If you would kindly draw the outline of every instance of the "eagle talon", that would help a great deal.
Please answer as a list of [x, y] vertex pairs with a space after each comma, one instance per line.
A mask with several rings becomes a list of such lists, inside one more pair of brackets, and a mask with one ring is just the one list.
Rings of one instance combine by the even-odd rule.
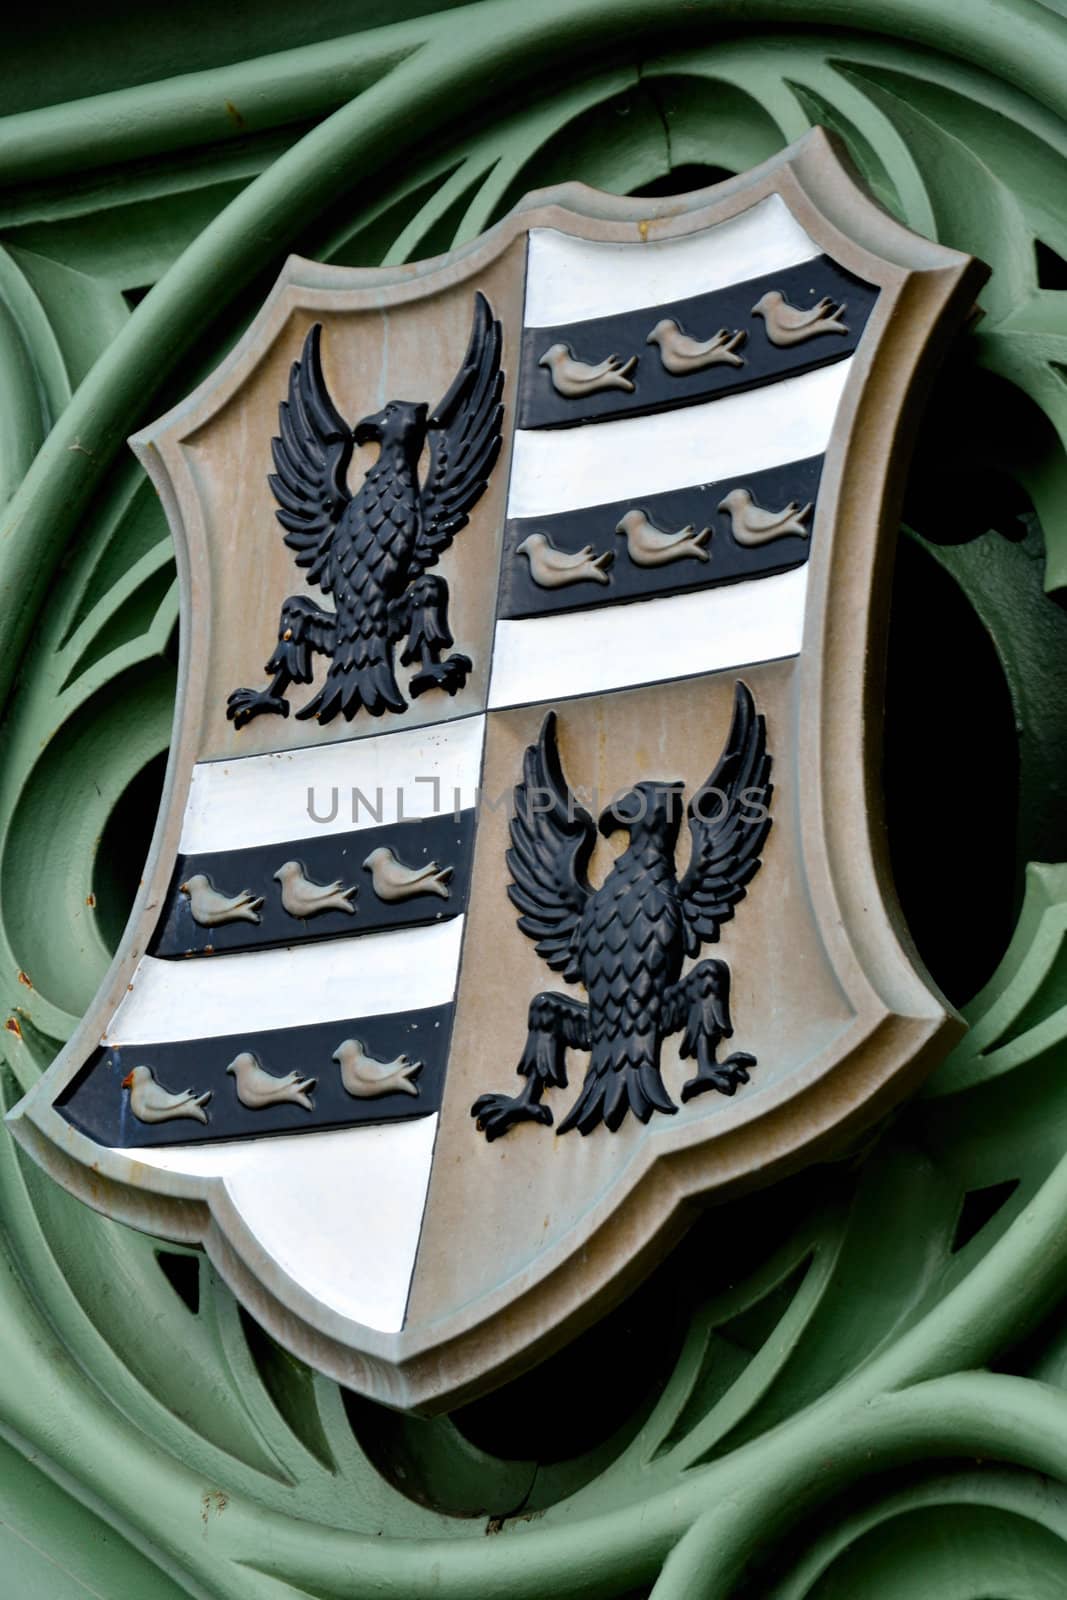
[[756, 1066], [757, 1058], [748, 1052], [734, 1052], [723, 1063], [713, 1063], [706, 1067], [702, 1065], [696, 1076], [686, 1082], [681, 1091], [681, 1098], [684, 1103], [711, 1089], [732, 1097], [739, 1086], [750, 1081], [750, 1069]]
[[536, 1103], [522, 1095], [511, 1097], [498, 1093], [487, 1093], [480, 1096], [471, 1107], [471, 1115], [475, 1118], [477, 1129], [485, 1134], [487, 1141], [491, 1142], [509, 1132], [511, 1128], [521, 1122], [530, 1121], [546, 1126], [552, 1126], [553, 1116], [549, 1107], [543, 1104]]
[[452, 697], [465, 686], [468, 674], [472, 669], [472, 662], [467, 656], [455, 653], [442, 662], [429, 662], [413, 677], [408, 686], [408, 691], [413, 699], [430, 689], [442, 689]]
[[226, 717], [233, 722], [237, 731], [261, 714], [277, 714], [287, 718], [290, 710], [289, 702], [282, 696], [271, 693], [269, 689], [259, 691], [247, 688], [238, 688], [228, 695]]

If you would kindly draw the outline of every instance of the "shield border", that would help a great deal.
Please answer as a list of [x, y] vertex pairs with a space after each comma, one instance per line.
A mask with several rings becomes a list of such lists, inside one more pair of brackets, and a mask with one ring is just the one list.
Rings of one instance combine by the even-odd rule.
[[[181, 643], [173, 744], [146, 872], [118, 952], [93, 1003], [59, 1058], [7, 1118], [18, 1141], [65, 1188], [108, 1216], [182, 1243], [201, 1244], [240, 1300], [282, 1344], [339, 1382], [392, 1406], [432, 1413], [484, 1392], [559, 1346], [634, 1286], [687, 1225], [701, 1196], [724, 1197], [767, 1182], [838, 1147], [906, 1095], [963, 1029], [959, 1018], [937, 993], [910, 943], [893, 891], [873, 771], [880, 712], [893, 537], [920, 392], [988, 273], [980, 262], [909, 232], [862, 190], [840, 142], [819, 128], [759, 167], [712, 189], [660, 200], [621, 199], [572, 183], [530, 194], [491, 231], [461, 250], [409, 267], [382, 269], [334, 268], [291, 256], [260, 313], [220, 367], [184, 402], [130, 441], [163, 500], [176, 548], [181, 594]], [[495, 1297], [421, 1332], [378, 1333], [327, 1310], [290, 1283], [282, 1295], [274, 1269], [229, 1202], [223, 1180], [149, 1169], [132, 1157], [104, 1151], [60, 1118], [52, 1103], [95, 1047], [155, 926], [151, 909], [173, 866], [198, 733], [184, 718], [185, 701], [204, 687], [206, 606], [194, 604], [196, 555], [205, 529], [182, 514], [172, 475], [177, 428], [202, 425], [244, 381], [295, 304], [314, 310], [324, 297], [342, 289], [352, 310], [401, 304], [473, 277], [533, 226], [554, 227], [589, 238], [626, 241], [652, 238], [666, 224], [673, 238], [726, 220], [776, 192], [823, 251], [882, 290], [847, 382], [825, 459], [810, 566], [808, 603], [798, 673], [797, 773], [806, 795], [800, 842], [818, 928], [856, 1012], [849, 1045], [829, 1073], [812, 1067], [788, 1077], [774, 1101], [751, 1114], [740, 1101], [727, 1129], [686, 1128], [670, 1153], [653, 1158], [625, 1200], [569, 1234], [566, 1247], [501, 1288]], [[825, 624], [830, 593], [842, 625]]]

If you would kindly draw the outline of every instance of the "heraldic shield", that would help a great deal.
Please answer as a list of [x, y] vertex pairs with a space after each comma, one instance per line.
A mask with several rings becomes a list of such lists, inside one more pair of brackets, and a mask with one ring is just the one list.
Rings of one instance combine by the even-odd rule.
[[181, 685], [167, 785], [147, 872], [119, 954], [81, 1029], [12, 1118], [17, 1137], [62, 1184], [105, 1213], [167, 1238], [202, 1243], [240, 1299], [280, 1343], [345, 1384], [393, 1406], [432, 1411], [491, 1388], [588, 1324], [656, 1262], [700, 1201], [734, 1193], [842, 1148], [918, 1082], [961, 1025], [915, 963], [887, 882], [878, 811], [880, 651], [899, 486], [912, 420], [938, 355], [970, 310], [984, 267], [905, 230], [862, 191], [828, 136], [818, 130], [759, 169], [709, 190], [663, 200], [619, 199], [575, 184], [533, 195], [472, 246], [412, 267], [359, 271], [293, 259], [246, 337], [194, 395], [132, 441], [171, 518], [183, 585]]

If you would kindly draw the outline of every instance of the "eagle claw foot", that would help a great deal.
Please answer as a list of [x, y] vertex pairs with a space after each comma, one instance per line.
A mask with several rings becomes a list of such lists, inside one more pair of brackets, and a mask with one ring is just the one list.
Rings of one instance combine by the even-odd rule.
[[258, 715], [265, 713], [277, 714], [287, 718], [290, 710], [289, 702], [282, 696], [273, 694], [268, 690], [255, 690], [247, 688], [238, 688], [228, 695], [226, 717], [233, 722], [237, 731]]
[[687, 1081], [681, 1090], [681, 1100], [686, 1103], [700, 1094], [713, 1089], [731, 1097], [740, 1085], [750, 1081], [750, 1069], [757, 1065], [757, 1058], [748, 1052], [733, 1052], [723, 1063], [714, 1063], [706, 1068], [702, 1066], [695, 1077]]
[[468, 674], [472, 669], [472, 662], [467, 656], [455, 653], [442, 662], [428, 663], [412, 679], [407, 689], [413, 699], [430, 689], [442, 689], [452, 697], [465, 686]]
[[511, 1097], [498, 1093], [487, 1093], [480, 1096], [471, 1107], [471, 1115], [475, 1118], [478, 1130], [485, 1133], [487, 1141], [491, 1142], [509, 1132], [512, 1127], [523, 1121], [531, 1121], [550, 1127], [554, 1121], [550, 1107], [529, 1101], [521, 1096]]

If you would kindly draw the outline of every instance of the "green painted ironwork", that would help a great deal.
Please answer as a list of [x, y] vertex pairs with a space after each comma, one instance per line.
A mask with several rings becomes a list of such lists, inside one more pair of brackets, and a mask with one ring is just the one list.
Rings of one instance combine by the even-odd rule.
[[323, 4], [283, 53], [212, 66], [237, 48], [230, 36], [190, 57], [202, 70], [131, 87], [93, 66], [85, 101], [50, 78], [55, 104], [0, 118], [0, 579], [4, 600], [0, 877], [0, 995], [6, 1104], [42, 1071], [91, 997], [121, 932], [154, 815], [173, 706], [176, 600], [166, 523], [122, 440], [207, 372], [246, 323], [288, 250], [359, 265], [427, 256], [478, 234], [529, 188], [571, 177], [624, 193], [688, 188], [757, 163], [818, 120], [838, 131], [881, 202], [918, 230], [984, 256], [994, 273], [931, 405], [915, 462], [894, 602], [886, 776], [890, 836], [904, 905], [931, 969], [966, 1008], [972, 1030], [916, 1101], [846, 1160], [811, 1171], [699, 1225], [642, 1292], [562, 1355], [495, 1396], [435, 1422], [405, 1419], [347, 1395], [292, 1360], [246, 1318], [202, 1258], [97, 1218], [0, 1144], [0, 1572], [18, 1600], [430, 1596], [824, 1600], [1051, 1600], [1067, 1592], [1067, 536], [1067, 28], [1057, 7], [1034, 0], [541, 0], [496, 0], [330, 38], [335, 13]]

